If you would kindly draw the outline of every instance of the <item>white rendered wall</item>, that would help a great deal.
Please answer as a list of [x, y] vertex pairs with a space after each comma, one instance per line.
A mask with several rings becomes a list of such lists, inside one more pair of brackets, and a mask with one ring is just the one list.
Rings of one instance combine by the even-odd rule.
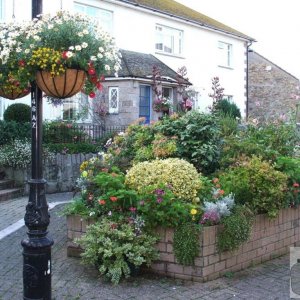
[[[217, 75], [220, 79], [220, 84], [225, 89], [224, 93], [227, 95], [232, 95], [234, 101], [240, 108], [244, 117], [246, 98], [246, 71], [245, 41], [223, 34], [195, 26], [184, 21], [180, 21], [170, 17], [166, 17], [160, 14], [154, 13], [141, 9], [136, 9], [131, 5], [120, 5], [120, 2], [112, 0], [79, 0], [74, 2], [90, 5], [113, 11], [113, 33], [119, 48], [140, 52], [153, 54], [162, 61], [176, 71], [183, 66], [187, 67], [188, 77], [194, 88], [200, 93], [199, 102], [199, 109], [204, 110], [211, 104], [211, 100], [208, 96], [211, 91], [211, 79]], [[157, 24], [168, 26], [183, 31], [183, 52], [181, 57], [160, 54], [155, 51], [155, 25]], [[233, 45], [233, 65], [232, 69], [224, 68], [218, 66], [218, 40]], [[73, 0], [53, 0], [49, 1], [43, 0], [43, 13], [59, 11], [62, 3], [63, 9], [69, 10], [73, 10]], [[31, 19], [31, 0], [15, 0], [15, 15], [16, 19]], [[46, 103], [44, 104], [44, 119], [54, 119], [61, 116], [61, 108], [53, 108]], [[5, 21], [11, 19], [12, 13], [12, 0], [5, 0]], [[29, 104], [29, 100], [24, 98], [25, 101]]]

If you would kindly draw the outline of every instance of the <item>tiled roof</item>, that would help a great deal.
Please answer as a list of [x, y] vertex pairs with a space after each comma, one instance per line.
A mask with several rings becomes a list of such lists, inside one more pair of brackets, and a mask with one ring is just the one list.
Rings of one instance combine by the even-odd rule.
[[173, 0], [118, 0], [124, 2], [130, 4], [159, 12], [191, 22], [201, 26], [210, 28], [216, 30], [231, 34], [242, 38], [248, 40], [254, 41], [256, 40], [240, 32], [205, 15], [192, 9], [177, 2]]
[[[125, 77], [136, 78], [151, 79], [153, 74], [153, 67], [155, 66], [159, 68], [163, 81], [175, 82], [178, 75], [174, 70], [169, 67], [157, 58], [154, 55], [125, 50], [120, 50], [122, 56], [121, 65], [121, 69], [118, 73], [119, 78]], [[186, 84], [192, 84], [187, 81]]]

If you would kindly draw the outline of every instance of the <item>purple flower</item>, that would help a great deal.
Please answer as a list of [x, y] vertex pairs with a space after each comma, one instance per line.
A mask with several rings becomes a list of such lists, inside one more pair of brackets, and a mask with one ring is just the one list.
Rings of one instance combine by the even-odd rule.
[[160, 196], [165, 194], [165, 191], [162, 189], [157, 189], [153, 192], [157, 195]]
[[208, 211], [204, 213], [200, 222], [202, 224], [214, 225], [220, 222], [220, 216], [218, 212], [214, 210], [210, 211]]
[[159, 197], [157, 199], [157, 203], [161, 203], [163, 200], [163, 198]]

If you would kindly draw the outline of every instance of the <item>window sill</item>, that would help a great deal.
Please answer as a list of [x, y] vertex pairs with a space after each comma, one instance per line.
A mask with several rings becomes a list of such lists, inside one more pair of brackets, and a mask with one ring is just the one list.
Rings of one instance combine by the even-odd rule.
[[186, 58], [178, 54], [177, 55], [175, 54], [166, 53], [166, 52], [155, 51], [155, 54], [167, 56], [181, 59], [185, 59]]
[[226, 66], [218, 65], [218, 67], [230, 70], [234, 70], [234, 68], [232, 67]]

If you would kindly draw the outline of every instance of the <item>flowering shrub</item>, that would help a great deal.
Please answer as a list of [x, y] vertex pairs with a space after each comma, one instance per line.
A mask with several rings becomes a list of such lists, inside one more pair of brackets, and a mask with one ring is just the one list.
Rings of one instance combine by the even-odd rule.
[[286, 199], [287, 182], [288, 178], [286, 174], [275, 170], [273, 166], [259, 158], [254, 156], [250, 159], [240, 162], [238, 166], [231, 168], [219, 176], [220, 180], [225, 191], [234, 193], [236, 202], [238, 204], [245, 204], [251, 208], [256, 213], [267, 213], [269, 217], [275, 217], [277, 214], [279, 209], [284, 207]]
[[72, 14], [66, 11], [59, 11], [54, 16], [48, 15], [43, 15], [33, 21], [32, 29], [27, 32], [26, 41], [22, 46], [21, 59], [25, 67], [30, 69], [33, 76], [37, 70], [42, 70], [49, 71], [53, 77], [64, 73], [67, 68], [71, 68], [83, 70], [87, 73], [87, 79], [84, 88], [84, 92], [95, 98], [95, 91], [102, 88], [101, 83], [105, 74], [116, 73], [120, 67], [120, 55], [112, 37], [102, 29], [96, 20], [80, 14]]
[[[27, 166], [31, 163], [31, 143], [27, 140], [14, 140], [14, 141], [1, 147], [0, 150], [0, 166], [6, 166], [10, 167], [23, 169], [28, 167]], [[53, 155], [53, 153], [47, 149], [45, 146], [43, 150], [44, 158], [51, 159], [52, 159]]]
[[143, 191], [144, 187], [149, 186], [159, 187], [161, 183], [169, 187], [176, 197], [185, 200], [194, 202], [199, 200], [196, 195], [201, 187], [200, 175], [193, 165], [182, 159], [174, 158], [169, 158], [164, 160], [158, 159], [157, 160], [138, 163], [131, 168], [126, 175], [126, 184], [139, 192]]

